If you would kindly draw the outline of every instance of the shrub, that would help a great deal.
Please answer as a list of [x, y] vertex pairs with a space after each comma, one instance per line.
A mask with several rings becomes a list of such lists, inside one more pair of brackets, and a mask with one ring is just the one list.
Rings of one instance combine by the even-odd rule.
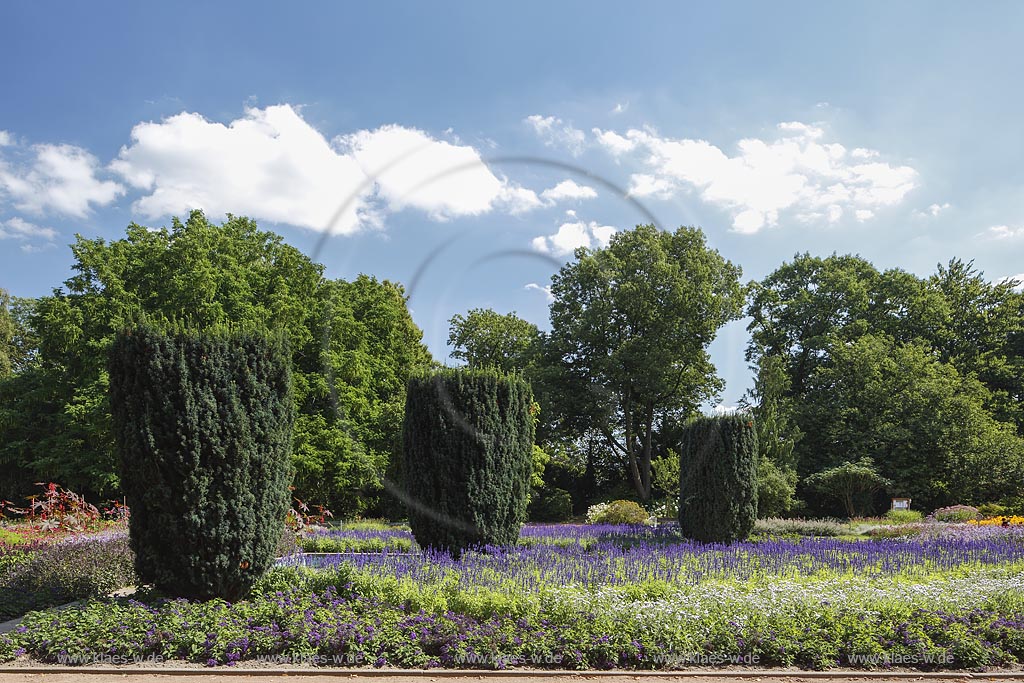
[[414, 376], [408, 383], [403, 439], [404, 468], [407, 473], [406, 488], [409, 525], [418, 544], [424, 548], [437, 548], [459, 555], [463, 549], [481, 544], [514, 545], [526, 516], [532, 461], [534, 422], [531, 415], [532, 393], [529, 383], [518, 374], [507, 374], [494, 370], [447, 369], [437, 373]]
[[920, 522], [924, 516], [920, 511], [903, 509], [902, 510], [890, 509], [885, 516], [885, 520], [898, 524], [903, 524]]
[[46, 544], [32, 543], [30, 549], [14, 563], [5, 566], [5, 571], [0, 581], [0, 621], [12, 619], [28, 612], [58, 605], [82, 598], [106, 595], [112, 591], [135, 583], [134, 560], [124, 531], [113, 531], [93, 536], [77, 537]]
[[685, 427], [681, 445], [680, 482], [680, 527], [685, 537], [704, 542], [727, 542], [746, 538], [754, 527], [757, 505], [756, 472], [758, 460], [756, 431], [751, 417], [741, 414], [697, 418]]
[[561, 522], [568, 521], [572, 516], [572, 499], [568, 491], [560, 488], [545, 487], [534, 493], [528, 508], [528, 516], [531, 521], [552, 522]]
[[616, 500], [609, 503], [599, 504], [590, 507], [587, 514], [587, 522], [591, 524], [646, 524], [650, 516], [640, 505], [635, 502], [627, 500]]
[[972, 520], [981, 519], [978, 508], [966, 505], [955, 505], [937, 509], [932, 513], [931, 517], [940, 522], [966, 522]]
[[782, 536], [813, 537], [835, 537], [840, 536], [848, 532], [847, 526], [835, 520], [816, 520], [767, 518], [757, 520], [754, 527], [754, 532], [760, 535], [774, 537]]
[[289, 355], [284, 343], [259, 334], [214, 332], [190, 334], [171, 334], [146, 326], [117, 334], [109, 357], [110, 394], [116, 444], [120, 455], [122, 487], [131, 510], [130, 535], [140, 579], [176, 596], [202, 599], [220, 597], [231, 600], [242, 596], [272, 562], [289, 505], [290, 455], [293, 415]]
[[981, 516], [985, 518], [1005, 516], [1008, 511], [1007, 507], [1003, 505], [994, 503], [986, 503], [978, 506], [978, 511]]

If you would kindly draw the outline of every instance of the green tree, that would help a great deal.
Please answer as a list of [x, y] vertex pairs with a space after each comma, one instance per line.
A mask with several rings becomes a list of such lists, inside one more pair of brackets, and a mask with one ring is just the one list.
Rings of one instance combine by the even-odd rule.
[[15, 323], [13, 315], [10, 309], [11, 303], [11, 297], [6, 290], [0, 288], [0, 381], [12, 374], [13, 368], [14, 343], [15, 333]]
[[[800, 462], [805, 477], [848, 460], [869, 457], [875, 461], [881, 475], [892, 482], [892, 493], [912, 498], [925, 508], [970, 501], [976, 486], [965, 486], [970, 463], [991, 461], [994, 449], [1007, 458], [1015, 453], [1013, 427], [996, 421], [986, 409], [987, 388], [973, 376], [962, 376], [952, 365], [941, 363], [924, 344], [899, 344], [885, 336], [865, 335], [856, 341], [839, 343], [828, 350], [828, 365], [820, 367], [809, 380], [807, 394], [799, 409], [806, 436], [800, 444], [811, 453]], [[1020, 489], [1022, 482], [1008, 482]]]
[[750, 416], [737, 413], [712, 417], [700, 417], [687, 424], [680, 446], [680, 490], [679, 521], [683, 536], [704, 542], [728, 542], [745, 539], [754, 527], [758, 502], [757, 479], [758, 447], [756, 429]]
[[130, 538], [140, 579], [174, 596], [205, 600], [217, 597], [234, 601], [244, 596], [272, 562], [290, 504], [288, 488], [291, 477], [289, 458], [294, 410], [290, 378], [290, 355], [281, 340], [261, 334], [230, 332], [218, 327], [191, 334], [170, 333], [147, 326], [129, 328], [117, 335], [110, 351], [109, 370], [114, 432], [121, 465], [122, 486], [131, 511]]
[[670, 234], [647, 224], [615, 235], [606, 249], [577, 249], [576, 260], [563, 267], [553, 278], [549, 356], [558, 381], [572, 396], [567, 403], [578, 425], [598, 430], [623, 463], [629, 480], [642, 501], [651, 496], [651, 464], [656, 427], [663, 421], [688, 414], [722, 387], [706, 351], [720, 326], [740, 316], [744, 291], [739, 282], [740, 269], [709, 248], [700, 229], [683, 227]]
[[879, 474], [871, 458], [862, 458], [855, 462], [846, 462], [813, 475], [807, 479], [807, 485], [841, 501], [848, 516], [852, 518], [868, 510], [871, 502], [871, 494], [888, 486], [891, 482]]
[[119, 486], [112, 439], [105, 358], [115, 333], [140, 313], [204, 327], [223, 323], [281, 329], [292, 349], [297, 416], [294, 436], [300, 498], [336, 504], [341, 512], [361, 511], [376, 504], [386, 466], [397, 454], [406, 379], [413, 370], [431, 362], [418, 330], [409, 318], [402, 287], [363, 276], [350, 283], [325, 280], [321, 267], [273, 233], [262, 231], [249, 218], [231, 217], [221, 225], [209, 222], [201, 212], [193, 212], [184, 223], [175, 218], [170, 229], [153, 230], [132, 223], [124, 238], [110, 242], [79, 237], [72, 247], [75, 274], [62, 288], [32, 304], [28, 325], [37, 338], [38, 353], [31, 359], [32, 370], [10, 387], [0, 383], [0, 460], [32, 476], [53, 478], [65, 485], [97, 495], [113, 495]]
[[473, 545], [506, 545], [515, 543], [526, 515], [532, 465], [531, 454], [534, 438], [533, 400], [529, 384], [518, 374], [506, 374], [494, 369], [470, 370], [460, 368], [420, 374], [409, 380], [404, 424], [404, 453], [406, 470], [417, 474], [406, 479], [410, 526], [420, 546], [443, 549], [457, 555]]
[[513, 312], [502, 315], [490, 309], [471, 309], [466, 315], [456, 314], [449, 320], [449, 335], [448, 344], [453, 348], [451, 356], [461, 360], [470, 368], [494, 367], [504, 372], [523, 371], [532, 364], [539, 349], [541, 335], [536, 325], [520, 318]]
[[756, 425], [759, 448], [759, 459], [757, 471], [758, 485], [758, 516], [763, 517], [773, 517], [789, 512], [797, 503], [795, 496], [797, 479], [795, 447], [803, 435], [793, 419], [793, 399], [787, 396], [789, 381], [782, 358], [778, 356], [765, 356], [761, 361], [753, 387], [741, 401], [753, 417]]

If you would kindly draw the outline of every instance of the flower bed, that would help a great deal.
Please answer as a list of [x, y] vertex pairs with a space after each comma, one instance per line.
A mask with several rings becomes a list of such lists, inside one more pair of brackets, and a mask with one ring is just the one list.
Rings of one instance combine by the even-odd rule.
[[251, 597], [236, 603], [165, 600], [151, 595], [142, 601], [103, 599], [67, 611], [30, 613], [16, 632], [0, 637], [0, 661], [25, 657], [48, 662], [183, 660], [214, 665], [248, 661], [355, 666], [487, 668], [509, 667], [667, 669], [734, 663], [772, 666], [955, 669], [1015, 666], [1024, 661], [1024, 528], [928, 525], [950, 533], [850, 542], [827, 538], [702, 545], [681, 541], [675, 528], [564, 526], [526, 527], [520, 546], [465, 553], [459, 560], [431, 552], [289, 557], [262, 579]]

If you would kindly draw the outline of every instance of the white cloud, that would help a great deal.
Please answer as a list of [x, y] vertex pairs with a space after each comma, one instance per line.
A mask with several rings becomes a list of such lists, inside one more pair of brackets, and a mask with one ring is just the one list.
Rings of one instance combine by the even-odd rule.
[[998, 225], [988, 228], [987, 233], [990, 238], [1002, 240], [1005, 239], [1014, 239], [1024, 237], [1024, 226], [1018, 227], [1013, 227], [1006, 225]]
[[636, 148], [636, 142], [626, 137], [621, 136], [613, 131], [603, 131], [598, 128], [593, 128], [592, 131], [599, 144], [607, 149], [614, 155], [619, 156], [632, 151]]
[[858, 221], [863, 222], [872, 219], [875, 215], [873, 211], [866, 209], [855, 209], [855, 215]]
[[567, 179], [548, 189], [541, 192], [541, 198], [551, 203], [563, 200], [578, 200], [595, 198], [598, 196], [596, 191], [591, 187], [578, 184], [571, 179]]
[[497, 199], [496, 203], [513, 215], [519, 215], [548, 205], [538, 197], [534, 191], [507, 183]]
[[348, 197], [354, 199], [333, 227], [342, 234], [357, 231], [373, 186], [363, 186], [367, 176], [354, 157], [340, 154], [288, 104], [259, 109], [247, 108], [244, 116], [226, 125], [208, 120], [196, 113], [181, 113], [157, 122], [140, 123], [132, 129], [130, 146], [123, 147], [111, 167], [129, 183], [147, 193], [133, 203], [133, 209], [149, 218], [180, 214], [197, 207], [213, 214], [232, 213], [319, 230], [329, 229], [331, 219]]
[[899, 203], [917, 184], [917, 173], [912, 167], [866, 160], [878, 155], [872, 150], [859, 149], [849, 153], [841, 143], [824, 141], [825, 131], [819, 127], [799, 122], [786, 122], [778, 124], [779, 136], [768, 140], [749, 138], [737, 142], [737, 153], [731, 156], [706, 140], [665, 138], [650, 130], [631, 129], [622, 134], [594, 129], [597, 142], [617, 156], [636, 150], [644, 153], [642, 162], [648, 169], [632, 174], [630, 194], [666, 198], [679, 191], [695, 190], [704, 201], [721, 207], [730, 213], [735, 232], [754, 233], [778, 223], [780, 213], [791, 210], [799, 220], [837, 222], [849, 215], [865, 220], [880, 208]]
[[247, 109], [243, 116], [227, 124], [207, 120], [199, 114], [183, 112], [157, 123], [140, 123], [132, 131], [132, 143], [123, 148], [111, 168], [144, 194], [132, 207], [149, 219], [178, 214], [197, 207], [214, 214], [233, 213], [318, 230], [332, 229], [342, 235], [382, 225], [385, 209], [396, 212], [408, 207], [424, 211], [437, 221], [463, 215], [479, 215], [499, 208], [517, 214], [544, 205], [534, 193], [494, 176], [473, 147], [459, 143], [453, 132], [447, 133], [454, 142], [435, 139], [419, 129], [390, 125], [337, 137], [332, 142], [303, 119], [299, 110], [288, 104]]
[[335, 141], [348, 150], [363, 169], [375, 178], [380, 194], [395, 212], [409, 206], [422, 210], [439, 219], [465, 215], [478, 215], [490, 211], [496, 201], [504, 200], [521, 209], [530, 204], [529, 191], [522, 192], [496, 177], [489, 169], [473, 147], [436, 140], [421, 130], [392, 125], [339, 138]]
[[627, 193], [635, 197], [654, 197], [664, 199], [671, 197], [677, 187], [669, 180], [652, 175], [639, 173], [634, 173], [631, 177], [630, 185]]
[[790, 133], [815, 139], [821, 138], [824, 134], [824, 130], [819, 127], [793, 121], [795, 122], [782, 122], [777, 125], [777, 128], [784, 133]]
[[555, 300], [550, 286], [543, 286], [537, 283], [529, 283], [524, 286], [524, 289], [542, 292], [546, 295], [548, 302]]
[[[97, 159], [82, 148], [66, 144], [37, 144], [29, 150], [34, 159], [27, 165], [14, 166], [0, 158], [0, 194], [5, 195], [17, 209], [36, 215], [58, 213], [79, 218], [88, 216], [93, 207], [109, 204], [124, 192], [123, 186], [110, 180], [102, 180], [97, 177], [99, 166]], [[3, 147], [14, 146], [11, 136], [4, 131]]]
[[569, 150], [575, 157], [582, 153], [586, 137], [584, 132], [564, 122], [560, 118], [553, 116], [544, 117], [539, 115], [532, 115], [523, 120], [534, 130], [534, 132], [544, 140], [545, 145], [552, 147], [563, 147]]
[[617, 102], [614, 108], [612, 109], [611, 114], [615, 115], [620, 114], [626, 111], [629, 106], [629, 101], [625, 102]]
[[856, 148], [851, 151], [851, 157], [859, 159], [866, 159], [878, 157], [880, 154], [878, 151], [864, 148]]
[[543, 253], [547, 253], [557, 256], [563, 256], [571, 254], [579, 247], [606, 247], [609, 243], [612, 236], [617, 230], [614, 226], [601, 225], [594, 221], [587, 223], [579, 221], [562, 223], [555, 234], [548, 236], [539, 236], [533, 239], [531, 243], [534, 249]]
[[11, 135], [8, 131], [4, 130], [0, 130], [0, 147], [13, 145], [13, 139]]
[[[54, 241], [58, 234], [54, 228], [38, 226], [19, 217], [13, 217], [5, 221], [0, 221], [0, 240], [12, 239], [21, 243], [20, 247], [23, 252], [30, 253], [53, 247]], [[42, 239], [42, 244], [38, 243]]]
[[719, 403], [718, 405], [714, 406], [712, 410], [715, 415], [721, 415], [732, 414], [738, 412], [739, 408], [736, 406], [730, 406], [723, 403]]

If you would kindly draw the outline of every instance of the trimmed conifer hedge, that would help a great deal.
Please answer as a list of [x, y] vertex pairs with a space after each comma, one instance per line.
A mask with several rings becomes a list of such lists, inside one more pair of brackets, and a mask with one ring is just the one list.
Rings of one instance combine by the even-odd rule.
[[741, 414], [698, 418], [687, 425], [682, 436], [680, 455], [680, 497], [679, 520], [683, 536], [703, 542], [729, 542], [747, 538], [756, 522], [757, 499], [756, 475], [758, 458], [756, 431], [751, 417]]
[[535, 425], [531, 415], [532, 393], [529, 383], [521, 376], [488, 369], [446, 369], [439, 372], [412, 377], [408, 383], [403, 438], [406, 501], [412, 533], [420, 547], [445, 550], [456, 556], [470, 546], [514, 544], [526, 516]]
[[261, 334], [218, 331], [199, 333], [169, 333], [147, 325], [124, 331], [115, 338], [109, 359], [110, 393], [115, 438], [121, 465], [121, 485], [130, 508], [130, 538], [140, 579], [172, 595], [196, 599], [219, 597], [232, 600], [243, 596], [272, 563], [290, 501], [288, 488], [292, 476], [290, 459], [294, 407], [291, 392], [290, 357], [284, 342]]

